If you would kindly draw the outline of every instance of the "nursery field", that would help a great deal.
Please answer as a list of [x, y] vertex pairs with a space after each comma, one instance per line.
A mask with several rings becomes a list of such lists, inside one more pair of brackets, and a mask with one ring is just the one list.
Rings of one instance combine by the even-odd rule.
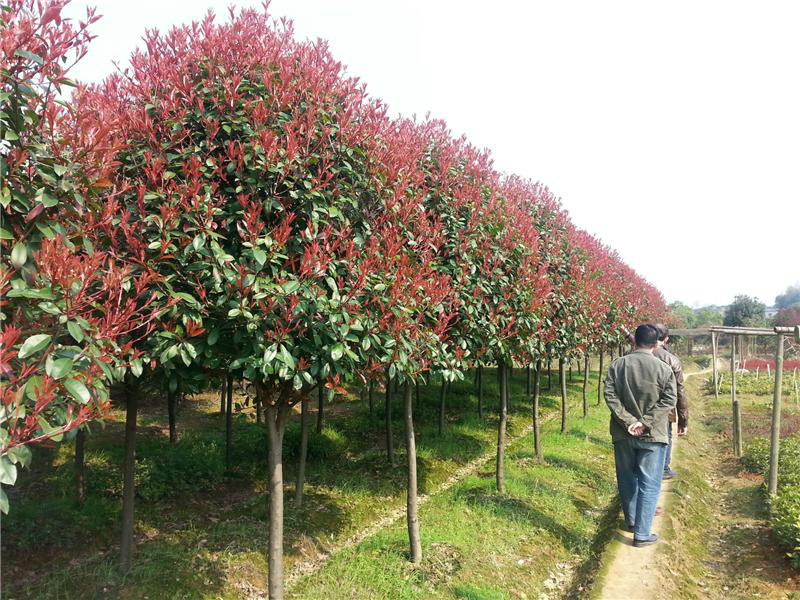
[[[407, 562], [403, 519], [390, 523], [353, 546], [346, 540], [403, 505], [405, 471], [386, 462], [381, 419], [354, 393], [328, 407], [323, 433], [310, 435], [304, 507], [286, 504], [286, 572], [307, 563], [319, 570], [290, 581], [290, 598], [523, 598], [585, 584], [610, 523], [615, 524], [613, 460], [607, 434], [607, 409], [597, 406], [594, 388], [589, 418], [582, 418], [582, 386], [577, 375], [568, 385], [570, 406], [568, 433], [559, 433], [557, 377], [542, 397], [544, 462], [534, 456], [524, 370], [511, 380], [507, 494], [499, 495], [494, 488], [493, 460], [481, 461], [444, 492], [436, 492], [457, 471], [488, 453], [493, 457], [498, 392], [494, 373], [486, 378], [486, 418], [479, 418], [472, 381], [451, 387], [445, 433], [437, 434], [439, 386], [421, 386], [417, 437], [421, 495], [434, 494], [422, 508], [420, 517], [425, 560], [417, 567]], [[266, 588], [267, 495], [263, 454], [267, 436], [250, 411], [236, 417], [234, 432], [234, 468], [225, 473], [222, 423], [216, 396], [188, 398], [179, 410], [180, 438], [171, 446], [160, 401], [143, 408], [136, 477], [139, 500], [135, 528], [138, 547], [133, 569], [123, 576], [116, 570], [120, 512], [120, 474], [123, 414], [116, 410], [106, 427], [94, 427], [86, 442], [86, 500], [81, 508], [75, 503], [72, 444], [37, 450], [32, 470], [12, 491], [13, 510], [3, 521], [3, 577], [5, 598], [259, 598]], [[286, 476], [291, 482], [300, 438], [296, 418], [286, 433]]]

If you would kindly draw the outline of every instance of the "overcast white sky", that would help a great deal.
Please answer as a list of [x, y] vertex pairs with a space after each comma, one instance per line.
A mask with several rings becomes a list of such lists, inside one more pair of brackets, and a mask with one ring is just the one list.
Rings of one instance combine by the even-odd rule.
[[[576, 224], [600, 237], [664, 293], [668, 301], [680, 300], [691, 305], [728, 304], [736, 294], [753, 294], [769, 305], [790, 284], [800, 281], [800, 80], [798, 75], [800, 3], [792, 1], [680, 0], [667, 3], [609, 0], [483, 1], [274, 0], [270, 9], [273, 15], [293, 18], [299, 38], [327, 38], [335, 56], [396, 112], [445, 118], [456, 134], [464, 133], [477, 146], [491, 148], [498, 168], [545, 182], [561, 198]], [[96, 6], [104, 16], [94, 29], [98, 37], [73, 75], [82, 80], [101, 80], [118, 61], [124, 64], [146, 28], [165, 28], [201, 17], [210, 7], [224, 20], [228, 6], [261, 5], [247, 0], [74, 0], [66, 15], [80, 15], [87, 4]]]

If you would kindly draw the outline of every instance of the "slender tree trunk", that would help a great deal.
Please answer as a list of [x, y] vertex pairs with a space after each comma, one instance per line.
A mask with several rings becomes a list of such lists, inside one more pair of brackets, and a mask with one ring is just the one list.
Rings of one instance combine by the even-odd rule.
[[260, 424], [265, 421], [262, 400], [258, 395], [255, 400], [256, 416], [256, 423]]
[[602, 400], [602, 392], [603, 370], [604, 353], [603, 353], [602, 349], [599, 354], [599, 360], [598, 383], [597, 404], [600, 405]]
[[498, 428], [498, 438], [496, 468], [496, 481], [497, 491], [503, 495], [505, 492], [505, 483], [504, 464], [505, 444], [507, 417], [507, 397], [508, 372], [505, 364], [502, 360], [498, 362], [498, 370], [500, 374], [499, 386], [500, 390], [500, 416]]
[[229, 372], [226, 375], [226, 386], [227, 390], [226, 405], [225, 438], [225, 459], [226, 471], [230, 471], [231, 467], [232, 453], [233, 419], [233, 374]]
[[533, 388], [533, 419], [534, 441], [534, 447], [536, 458], [543, 461], [543, 455], [541, 442], [539, 402], [540, 398], [541, 360], [537, 359], [534, 375]]
[[532, 371], [531, 366], [529, 363], [526, 368], [526, 393], [529, 397], [532, 393]]
[[407, 499], [407, 522], [409, 538], [411, 562], [417, 564], [421, 561], [422, 555], [418, 510], [417, 487], [417, 475], [416, 452], [412, 405], [411, 384], [406, 383], [404, 393], [404, 403], [406, 443], [407, 450], [408, 472]]
[[446, 397], [448, 385], [447, 381], [443, 378], [441, 386], [440, 395], [439, 418], [438, 427], [438, 431], [439, 435], [442, 435], [444, 429], [445, 423], [445, 419]]
[[137, 423], [137, 417], [139, 386], [134, 383], [126, 385], [126, 413], [125, 436], [125, 456], [123, 470], [123, 499], [120, 555], [122, 571], [126, 572], [130, 570], [134, 548], [134, 502], [135, 494], [134, 481], [135, 459], [135, 439]]
[[368, 386], [368, 393], [369, 409], [370, 417], [374, 417], [374, 383], [371, 379]]
[[565, 373], [565, 362], [563, 358], [559, 360], [559, 372], [561, 395], [561, 433], [566, 433], [567, 413], [567, 397]]
[[480, 374], [480, 367], [475, 367], [474, 372], [474, 381], [473, 383], [476, 388], [477, 386]]
[[171, 444], [175, 444], [177, 442], [176, 419], [177, 400], [178, 390], [172, 391], [168, 386], [168, 393], [167, 397], [168, 409], [169, 433], [169, 439]]
[[76, 499], [79, 506], [83, 505], [85, 501], [85, 455], [84, 451], [85, 447], [85, 431], [82, 427], [77, 430], [75, 441], [75, 454], [74, 461], [76, 492]]
[[572, 360], [570, 360], [569, 363], [569, 373], [568, 378], [569, 376], [569, 382], [572, 383], [573, 381], [573, 367]]
[[270, 491], [269, 499], [268, 591], [270, 600], [283, 600], [284, 595], [283, 584], [283, 531], [284, 509], [282, 449], [288, 411], [288, 406], [285, 402], [285, 398], [280, 398], [278, 406], [270, 404], [266, 406], [266, 413], [268, 437], [268, 462]]
[[478, 396], [478, 412], [479, 418], [483, 418], [483, 398], [484, 394], [483, 383], [483, 367], [479, 365], [477, 374]]
[[226, 380], [223, 376], [222, 382], [220, 388], [220, 415], [224, 415], [226, 411]]
[[588, 417], [588, 395], [589, 373], [589, 355], [585, 353], [584, 357], [583, 370], [583, 411], [584, 417]]
[[301, 402], [301, 442], [295, 491], [295, 503], [298, 508], [302, 506], [304, 485], [305, 481], [305, 471], [307, 459], [308, 437], [308, 398], [304, 395]]
[[546, 388], [549, 392], [552, 388], [551, 384], [552, 374], [552, 360], [549, 356], [548, 358], [547, 365], [547, 388]]
[[324, 397], [324, 385], [319, 381], [318, 386], [318, 408], [316, 424], [316, 433], [321, 434], [323, 426]]
[[385, 430], [386, 442], [387, 458], [390, 464], [394, 467], [395, 461], [394, 448], [392, 430], [392, 421], [391, 400], [392, 396], [391, 385], [392, 381], [387, 367], [386, 374], [385, 399]]

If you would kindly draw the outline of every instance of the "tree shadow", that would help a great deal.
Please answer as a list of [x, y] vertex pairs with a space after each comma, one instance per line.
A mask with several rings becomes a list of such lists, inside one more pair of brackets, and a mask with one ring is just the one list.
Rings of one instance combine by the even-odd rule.
[[508, 496], [489, 493], [484, 489], [476, 487], [456, 491], [455, 498], [464, 502], [477, 509], [489, 510], [496, 515], [511, 520], [525, 520], [533, 526], [546, 530], [560, 540], [568, 550], [573, 551], [581, 549], [585, 547], [584, 539], [581, 535], [552, 518], [526, 501]]

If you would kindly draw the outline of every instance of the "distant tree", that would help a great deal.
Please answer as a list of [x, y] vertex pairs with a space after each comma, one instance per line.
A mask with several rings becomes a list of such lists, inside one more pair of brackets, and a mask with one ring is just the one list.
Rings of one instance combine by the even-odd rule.
[[775, 307], [780, 309], [787, 308], [800, 304], [800, 284], [789, 286], [783, 294], [779, 295], [775, 298]]
[[691, 323], [691, 327], [695, 328], [712, 326], [713, 325], [720, 325], [723, 323], [724, 315], [721, 309], [712, 306], [708, 306], [694, 309]]
[[776, 315], [774, 319], [774, 324], [778, 326], [791, 326], [800, 325], [800, 303], [790, 307], [781, 309]]
[[694, 311], [687, 305], [679, 301], [677, 301], [670, 304], [669, 307], [671, 315], [670, 325], [676, 327], [692, 327], [692, 323], [694, 316]]
[[765, 305], [755, 298], [744, 295], [735, 296], [734, 302], [726, 308], [723, 324], [726, 326], [734, 326], [738, 327], [747, 326], [760, 326], [765, 324], [765, 316], [764, 318]]

